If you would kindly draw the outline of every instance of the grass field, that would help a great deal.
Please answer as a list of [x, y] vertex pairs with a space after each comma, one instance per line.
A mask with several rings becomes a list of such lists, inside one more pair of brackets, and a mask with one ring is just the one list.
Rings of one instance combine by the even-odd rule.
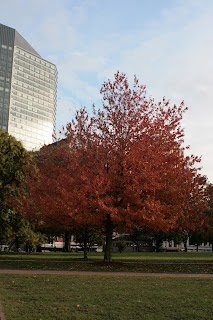
[[[166, 260], [174, 260], [172, 261], [179, 260], [189, 261], [193, 260], [200, 261], [206, 260], [204, 261], [213, 261], [213, 252], [165, 252], [125, 252], [121, 253], [112, 253], [112, 259], [117, 261], [118, 260]], [[57, 259], [55, 258], [62, 259], [83, 259], [83, 252], [74, 253], [76, 252], [66, 253], [62, 252], [30, 253], [8, 253], [0, 252], [0, 259], [16, 259], [17, 257], [20, 259]], [[90, 252], [87, 257], [90, 259], [94, 259], [103, 260], [103, 253]]]
[[49, 270], [86, 271], [107, 271], [140, 272], [151, 272], [174, 273], [213, 273], [213, 253], [140, 253], [123, 253], [121, 254], [117, 253], [113, 255], [113, 262], [110, 264], [106, 264], [102, 262], [103, 258], [103, 254], [97, 253], [93, 253], [89, 254], [89, 261], [83, 261], [82, 257], [82, 253], [55, 253], [40, 253], [22, 254], [6, 253], [8, 254], [0, 253], [0, 269], [23, 269], [36, 270], [34, 269]]
[[[0, 274], [0, 301], [3, 307], [7, 320], [100, 320], [188, 320], [213, 319], [212, 295], [213, 291], [213, 278], [175, 278], [116, 276], [89, 275], [85, 276], [45, 275], [6, 275]], [[106, 271], [182, 273], [213, 273], [213, 253], [130, 253], [114, 254], [112, 264], [103, 264], [103, 254], [91, 253], [88, 261], [83, 261], [81, 253], [51, 253], [20, 254], [8, 253], [0, 253], [0, 269], [51, 270]]]
[[4, 309], [7, 320], [82, 320], [144, 320], [188, 320], [213, 319], [212, 293], [213, 291], [213, 278], [208, 279], [194, 278], [165, 278], [96, 276], [75, 276], [11, 275], [0, 275], [0, 299]]

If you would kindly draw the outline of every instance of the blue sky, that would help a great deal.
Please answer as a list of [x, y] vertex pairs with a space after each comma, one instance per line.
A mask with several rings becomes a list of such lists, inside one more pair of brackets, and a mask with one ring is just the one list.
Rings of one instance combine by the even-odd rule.
[[148, 93], [157, 100], [165, 96], [170, 99], [171, 103], [180, 103], [183, 99], [189, 108], [183, 122], [186, 136], [184, 141], [191, 146], [191, 152], [202, 157], [203, 172], [213, 183], [213, 52], [213, 0], [61, 0], [1, 0], [0, 22], [17, 29], [44, 58], [51, 61], [57, 65], [59, 75], [58, 82], [58, 97], [57, 128], [59, 129], [71, 119], [75, 110], [83, 106], [91, 108], [93, 102], [100, 103], [99, 89], [104, 80], [112, 78], [117, 69], [126, 73], [131, 81], [135, 73], [142, 84], [147, 85]]

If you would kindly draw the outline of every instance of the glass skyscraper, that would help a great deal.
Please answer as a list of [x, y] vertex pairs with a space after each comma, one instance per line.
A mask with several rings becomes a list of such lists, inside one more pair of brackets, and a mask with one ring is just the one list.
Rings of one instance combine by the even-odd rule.
[[57, 70], [55, 65], [41, 57], [23, 37], [14, 29], [0, 24], [0, 128], [2, 128], [22, 142], [26, 149], [31, 150], [33, 149], [38, 150], [42, 145], [52, 143], [52, 137], [55, 132], [57, 94]]

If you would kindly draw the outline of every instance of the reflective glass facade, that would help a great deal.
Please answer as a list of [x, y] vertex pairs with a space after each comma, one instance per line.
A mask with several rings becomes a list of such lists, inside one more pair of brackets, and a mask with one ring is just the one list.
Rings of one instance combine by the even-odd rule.
[[7, 26], [0, 25], [0, 128], [2, 128], [6, 130], [8, 130], [9, 107], [10, 105], [10, 94], [11, 82], [12, 73], [13, 51], [13, 47], [15, 35], [15, 30], [5, 27]]
[[[28, 150], [38, 149], [44, 144], [52, 143], [52, 136], [55, 130], [56, 103], [57, 85], [57, 70], [55, 65], [41, 58], [39, 54], [13, 29], [0, 25], [0, 127], [4, 129], [21, 141]], [[1, 32], [4, 34], [6, 30], [10, 34], [9, 38], [8, 35], [6, 44], [6, 37], [1, 37]]]

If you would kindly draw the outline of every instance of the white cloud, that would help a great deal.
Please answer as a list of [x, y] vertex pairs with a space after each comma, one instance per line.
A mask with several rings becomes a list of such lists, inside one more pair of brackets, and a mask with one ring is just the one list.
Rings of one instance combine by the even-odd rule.
[[184, 99], [189, 108], [184, 120], [184, 125], [186, 129], [186, 142], [191, 145], [192, 152], [203, 156], [204, 171], [213, 182], [213, 150], [212, 146], [213, 136], [212, 124], [213, 112], [212, 104], [213, 98], [213, 32], [213, 2], [209, 0], [183, 0], [163, 1], [153, 0], [149, 1], [133, 0], [131, 7], [128, 1], [110, 1], [86, 0], [82, 1], [70, 0], [32, 0], [28, 1], [20, 0], [8, 0], [1, 3], [2, 23], [16, 28], [35, 48], [43, 56], [56, 64], [59, 72], [59, 94], [57, 119], [58, 127], [70, 120], [72, 112], [82, 106], [90, 106], [92, 102], [99, 99], [99, 91], [101, 83], [112, 76], [118, 69], [127, 73], [130, 79], [135, 73], [143, 84], [147, 84], [148, 92], [158, 99], [165, 95], [173, 102], [179, 102]]
[[91, 46], [87, 46], [87, 53], [83, 52], [78, 56], [70, 58], [69, 68], [63, 70], [64, 81], [68, 84], [73, 84], [66, 79], [66, 74], [71, 71], [76, 92], [87, 101], [87, 95], [96, 97], [96, 91], [94, 83], [94, 93], [91, 85], [84, 81], [77, 81], [82, 72], [86, 73], [96, 71], [96, 77], [98, 81], [111, 77], [119, 69], [125, 72], [131, 77], [135, 74], [148, 86], [148, 92], [156, 98], [160, 98], [165, 95], [173, 102], [179, 102], [184, 99], [189, 109], [184, 119], [184, 123], [186, 135], [186, 143], [191, 145], [191, 152], [203, 156], [204, 171], [212, 181], [213, 177], [213, 151], [212, 147], [213, 135], [212, 125], [213, 111], [212, 105], [213, 93], [211, 89], [213, 85], [213, 62], [212, 58], [213, 50], [213, 36], [211, 30], [213, 29], [212, 8], [203, 8], [200, 1], [192, 2], [185, 1], [169, 10], [163, 11], [161, 20], [148, 22], [149, 29], [139, 30], [134, 34], [120, 34], [116, 32], [109, 37], [107, 35], [92, 42]]
[[78, 107], [76, 104], [76, 101], [69, 96], [62, 96], [58, 98], [58, 102], [57, 115], [56, 115], [58, 120], [57, 123], [57, 128], [56, 126], [57, 132], [60, 130], [61, 130], [62, 126], [65, 126], [74, 116]]

